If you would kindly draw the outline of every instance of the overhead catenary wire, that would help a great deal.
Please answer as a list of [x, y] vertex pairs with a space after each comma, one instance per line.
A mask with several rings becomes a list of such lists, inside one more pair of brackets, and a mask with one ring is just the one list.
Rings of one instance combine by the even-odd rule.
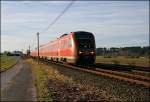
[[53, 25], [58, 21], [56, 20], [59, 20], [61, 16], [63, 16], [66, 11], [71, 7], [76, 0], [72, 0], [66, 7], [60, 14], [60, 15], [57, 16], [45, 29], [40, 32], [40, 33], [44, 33], [45, 32]]
[[[45, 32], [53, 25], [58, 21], [56, 20], [59, 20], [61, 16], [63, 16], [66, 11], [71, 7], [76, 0], [72, 0], [66, 7], [54, 20], [44, 29], [40, 32], [38, 33], [44, 33]], [[33, 40], [33, 42], [31, 46], [33, 47], [34, 45], [34, 41], [36, 40]]]

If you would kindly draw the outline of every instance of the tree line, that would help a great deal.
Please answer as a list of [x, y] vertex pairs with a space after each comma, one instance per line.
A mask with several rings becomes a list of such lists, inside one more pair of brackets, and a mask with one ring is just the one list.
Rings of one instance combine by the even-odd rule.
[[22, 56], [23, 54], [23, 52], [19, 51], [11, 51], [13, 52], [9, 51], [3, 51], [5, 52], [1, 53], [0, 54], [1, 55], [14, 56]]
[[106, 57], [111, 56], [125, 56], [138, 57], [143, 56], [144, 57], [148, 57], [150, 54], [150, 46], [140, 47], [142, 46], [135, 46], [131, 47], [122, 47], [116, 48], [118, 47], [105, 48], [107, 47], [101, 48], [97, 48], [96, 51], [97, 56], [108, 56]]

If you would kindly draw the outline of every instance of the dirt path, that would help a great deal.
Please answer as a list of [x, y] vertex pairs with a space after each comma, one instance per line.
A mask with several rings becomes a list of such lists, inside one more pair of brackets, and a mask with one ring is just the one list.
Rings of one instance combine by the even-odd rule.
[[35, 86], [33, 82], [32, 75], [30, 67], [30, 65], [22, 60], [20, 60], [14, 67], [9, 70], [5, 72], [1, 73], [1, 101], [36, 101], [36, 90]]
[[10, 80], [11, 82], [12, 77], [13, 77], [19, 72], [22, 67], [23, 63], [20, 59], [17, 64], [12, 68], [11, 68], [8, 70], [4, 72], [0, 73], [1, 77], [1, 90], [2, 90], [7, 87], [8, 87]]

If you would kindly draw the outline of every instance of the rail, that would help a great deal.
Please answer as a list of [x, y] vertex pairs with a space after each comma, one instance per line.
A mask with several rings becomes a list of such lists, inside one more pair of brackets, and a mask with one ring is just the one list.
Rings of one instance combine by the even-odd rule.
[[70, 68], [72, 69], [81, 71], [94, 74], [102, 76], [104, 76], [115, 79], [128, 82], [132, 84], [135, 84], [142, 85], [147, 88], [150, 88], [150, 82], [149, 84], [150, 78], [145, 76], [140, 75], [136, 75], [128, 73], [116, 71], [105, 69], [96, 68], [94, 65], [94, 67], [90, 66], [91, 67], [82, 66], [78, 67], [80, 66], [76, 66], [64, 63], [60, 63], [49, 61], [41, 61], [44, 63], [49, 64], [47, 63], [55, 64], [61, 66], [65, 66], [65, 68]]

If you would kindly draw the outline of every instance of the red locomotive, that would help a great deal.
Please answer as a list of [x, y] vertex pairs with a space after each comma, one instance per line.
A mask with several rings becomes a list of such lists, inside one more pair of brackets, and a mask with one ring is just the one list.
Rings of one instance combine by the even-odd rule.
[[[59, 38], [54, 41], [52, 41], [48, 43], [41, 46], [40, 46], [39, 50], [39, 54], [40, 58], [48, 59], [53, 61], [66, 62], [76, 64], [93, 64], [95, 62], [96, 52], [95, 39], [93, 34], [89, 32], [82, 31], [78, 31], [76, 32], [72, 32], [69, 34], [64, 34]], [[38, 53], [38, 51], [36, 50], [30, 52], [32, 57], [37, 57]]]

